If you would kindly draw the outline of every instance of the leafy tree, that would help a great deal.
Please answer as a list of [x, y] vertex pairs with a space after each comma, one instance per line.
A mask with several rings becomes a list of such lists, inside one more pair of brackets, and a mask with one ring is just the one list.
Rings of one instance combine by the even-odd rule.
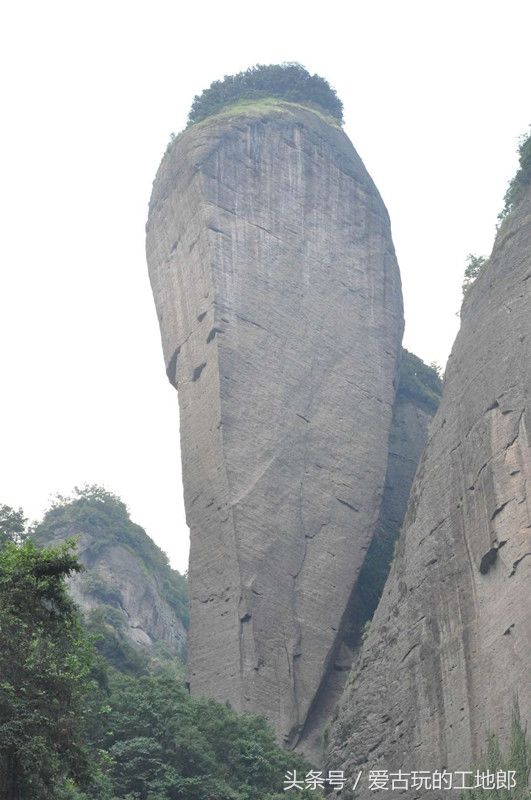
[[26, 523], [27, 521], [21, 508], [16, 510], [6, 505], [0, 505], [0, 547], [9, 542], [20, 542], [25, 538], [26, 532]]
[[320, 791], [283, 791], [284, 778], [288, 771], [296, 770], [298, 778], [303, 780], [310, 767], [302, 758], [278, 747], [272, 730], [262, 717], [234, 712], [228, 704], [221, 704], [209, 699], [191, 697], [185, 687], [178, 670], [167, 669], [155, 675], [128, 676], [111, 669], [108, 695], [98, 689], [94, 692], [86, 722], [86, 745], [90, 760], [95, 766], [92, 776], [79, 782], [73, 779], [58, 783], [58, 799], [63, 800], [277, 800], [296, 797], [306, 800], [322, 797]]
[[19, 545], [12, 541], [0, 548], [0, 799], [12, 800], [56, 800], [60, 786], [68, 775], [81, 782], [86, 765], [82, 735], [84, 695], [90, 685], [92, 665], [92, 646], [83, 632], [75, 607], [66, 590], [64, 578], [82, 568], [75, 556], [73, 542], [59, 548], [39, 550], [30, 540]]
[[487, 259], [483, 256], [477, 256], [473, 254], [469, 254], [467, 258], [467, 264], [464, 273], [464, 278], [462, 286], [463, 295], [465, 295], [467, 291], [477, 278]]
[[531, 769], [531, 744], [528, 740], [526, 729], [522, 726], [517, 698], [515, 698], [512, 713], [511, 736], [508, 755], [506, 757], [502, 754], [497, 736], [493, 733], [488, 736], [485, 755], [478, 769], [480, 773], [514, 772], [516, 786], [512, 788], [497, 788], [489, 789], [477, 788], [464, 791], [461, 795], [461, 800], [480, 800], [488, 797], [492, 800], [522, 800], [529, 797], [529, 777]]
[[330, 86], [326, 80], [316, 74], [312, 75], [301, 65], [296, 63], [286, 63], [277, 65], [256, 65], [235, 75], [225, 76], [223, 80], [214, 81], [210, 87], [194, 98], [188, 121], [190, 125], [217, 113], [224, 107], [243, 99], [254, 100], [267, 97], [272, 97], [314, 106], [324, 111], [342, 123], [343, 119], [343, 106], [336, 93]]
[[239, 715], [228, 706], [208, 699], [191, 697], [177, 676], [167, 671], [158, 675], [133, 678], [115, 673], [111, 682], [112, 689], [104, 733], [98, 746], [106, 751], [108, 764], [107, 772], [117, 800], [254, 800], [268, 800], [293, 794], [300, 798], [319, 797], [319, 792], [283, 792], [283, 780], [287, 771], [295, 769], [302, 778], [310, 768], [299, 756], [285, 751], [276, 744], [273, 733], [263, 718], [248, 714]]
[[[283, 780], [288, 770], [296, 770], [301, 779], [311, 767], [299, 757], [283, 750], [276, 744], [272, 731], [261, 717], [236, 714], [230, 707], [210, 700], [191, 698], [177, 673], [168, 670], [156, 676], [128, 677], [112, 671], [112, 691], [106, 696], [92, 682], [92, 693], [84, 703], [85, 750], [82, 754], [85, 763], [91, 762], [91, 769], [76, 777], [72, 772], [65, 780], [65, 770], [56, 769], [47, 774], [48, 782], [43, 789], [31, 774], [25, 784], [17, 784], [15, 793], [0, 795], [3, 800], [93, 800], [250, 800], [278, 800], [292, 797], [294, 792], [283, 792]], [[294, 794], [304, 800], [321, 796], [319, 792], [305, 790]]]

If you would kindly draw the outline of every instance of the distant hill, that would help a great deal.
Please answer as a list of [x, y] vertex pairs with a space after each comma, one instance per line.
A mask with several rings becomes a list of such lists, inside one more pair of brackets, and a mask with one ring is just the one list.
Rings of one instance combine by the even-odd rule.
[[185, 657], [188, 616], [188, 602], [186, 578], [170, 567], [167, 557], [140, 526], [132, 522], [125, 504], [116, 496], [97, 486], [76, 489], [72, 497], [58, 499], [30, 534], [38, 545], [55, 545], [71, 537], [77, 538], [79, 557], [86, 569], [83, 573], [73, 576], [69, 582], [72, 595], [84, 614], [88, 626], [92, 632], [101, 635], [97, 647], [111, 664], [122, 671], [135, 674], [143, 671], [158, 661]]

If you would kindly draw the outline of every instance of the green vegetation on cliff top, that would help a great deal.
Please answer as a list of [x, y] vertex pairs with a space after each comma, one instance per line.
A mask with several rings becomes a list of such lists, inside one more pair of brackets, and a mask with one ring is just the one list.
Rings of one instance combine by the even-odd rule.
[[[310, 111], [329, 125], [340, 130], [342, 125], [335, 118], [318, 107], [268, 96], [256, 99], [241, 99], [223, 106], [220, 110], [206, 117], [199, 122], [194, 124], [194, 130], [212, 122], [216, 122], [223, 119], [229, 119], [238, 115], [260, 118], [289, 113], [295, 114], [298, 110]], [[176, 136], [172, 134], [170, 144]]]
[[[504, 207], [497, 217], [501, 223], [519, 204], [527, 187], [531, 184], [531, 132], [521, 138], [518, 149], [519, 161], [519, 167], [515, 175], [510, 182], [504, 197]], [[469, 289], [473, 285], [487, 263], [487, 257], [480, 255], [468, 254], [463, 279], [462, 289], [463, 297], [467, 295]]]
[[397, 393], [397, 400], [408, 399], [420, 405], [433, 415], [438, 407], [442, 392], [442, 383], [437, 366], [427, 365], [419, 358], [403, 348], [400, 366], [399, 383]]
[[[119, 545], [127, 549], [142, 562], [147, 572], [156, 578], [160, 586], [161, 593], [186, 627], [189, 619], [187, 585], [185, 577], [170, 567], [166, 554], [152, 541], [143, 528], [131, 521], [126, 505], [115, 495], [98, 486], [88, 486], [81, 488], [75, 488], [72, 497], [58, 497], [43, 519], [31, 532], [32, 537], [38, 545], [47, 545], [59, 538], [73, 537], [86, 533], [90, 539], [89, 545], [84, 554], [90, 561], [112, 546]], [[104, 603], [113, 600], [107, 595], [113, 588], [94, 584], [93, 591]]]
[[[519, 163], [519, 168], [510, 182], [504, 197], [504, 207], [497, 217], [501, 223], [519, 204], [527, 188], [531, 183], [531, 128], [528, 134], [522, 136], [518, 147]], [[467, 294], [469, 289], [473, 285], [487, 263], [487, 257], [470, 253], [467, 257], [462, 286], [463, 298]]]
[[520, 142], [518, 150], [519, 158], [519, 168], [516, 174], [510, 183], [504, 198], [504, 206], [499, 216], [500, 219], [504, 219], [518, 204], [522, 197], [526, 188], [531, 184], [531, 128], [529, 133], [523, 136]]
[[225, 77], [221, 80], [215, 81], [199, 95], [195, 97], [188, 118], [188, 126], [217, 114], [226, 107], [233, 106], [232, 111], [242, 101], [254, 102], [266, 99], [277, 99], [308, 106], [321, 111], [335, 119], [339, 123], [343, 123], [343, 106], [335, 91], [326, 80], [316, 74], [312, 75], [301, 65], [296, 63], [286, 63], [277, 65], [257, 65], [235, 75]]

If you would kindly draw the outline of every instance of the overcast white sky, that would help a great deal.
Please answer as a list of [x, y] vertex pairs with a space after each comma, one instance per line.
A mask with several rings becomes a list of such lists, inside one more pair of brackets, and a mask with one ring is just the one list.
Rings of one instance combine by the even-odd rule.
[[0, 419], [0, 502], [23, 506], [31, 518], [39, 517], [51, 494], [87, 482], [100, 482], [123, 497], [135, 518], [168, 553], [175, 567], [187, 568], [188, 536], [182, 503], [178, 437], [177, 397], [165, 377], [158, 327], [145, 265], [144, 229], [151, 184], [170, 134], [183, 128], [193, 96], [218, 78], [257, 63], [298, 61], [330, 80], [345, 103], [346, 130], [378, 186], [389, 210], [403, 282], [406, 318], [405, 345], [426, 360], [444, 364], [457, 329], [461, 279], [467, 253], [489, 253], [506, 184], [516, 169], [515, 146], [530, 122], [531, 4], [525, 0], [391, 0], [226, 2], [177, 3], [164, 0], [48, 1], [6, 0], [0, 18], [0, 54], [2, 78], [0, 332], [2, 385]]

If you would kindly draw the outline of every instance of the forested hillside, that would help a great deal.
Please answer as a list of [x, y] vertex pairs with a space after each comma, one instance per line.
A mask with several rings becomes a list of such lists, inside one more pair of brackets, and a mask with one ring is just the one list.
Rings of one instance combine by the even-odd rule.
[[[55, 547], [40, 547], [33, 542], [50, 533], [51, 526], [82, 519], [103, 533], [107, 520], [122, 521], [125, 508], [118, 499], [98, 494], [87, 492], [49, 512], [42, 523], [28, 533], [22, 511], [1, 506], [0, 516], [0, 800], [246, 800], [272, 800], [287, 795], [282, 791], [284, 776], [288, 770], [304, 773], [311, 768], [298, 757], [279, 748], [271, 728], [258, 716], [236, 714], [228, 705], [190, 696], [184, 683], [182, 662], [179, 656], [140, 661], [128, 659], [124, 651], [117, 670], [115, 652], [107, 660], [109, 631], [97, 629], [90, 614], [86, 623], [68, 591], [69, 581], [84, 574], [74, 539]], [[158, 557], [158, 568], [166, 563]]]
[[58, 497], [44, 516], [43, 520], [32, 529], [31, 537], [39, 545], [58, 545], [73, 538], [84, 570], [70, 577], [68, 581], [71, 594], [83, 613], [90, 631], [99, 635], [97, 647], [109, 662], [122, 671], [137, 674], [146, 670], [150, 662], [185, 657], [188, 620], [188, 596], [186, 578], [170, 567], [166, 554], [152, 541], [143, 528], [131, 521], [127, 508], [118, 497], [96, 485], [74, 490], [71, 497]]

